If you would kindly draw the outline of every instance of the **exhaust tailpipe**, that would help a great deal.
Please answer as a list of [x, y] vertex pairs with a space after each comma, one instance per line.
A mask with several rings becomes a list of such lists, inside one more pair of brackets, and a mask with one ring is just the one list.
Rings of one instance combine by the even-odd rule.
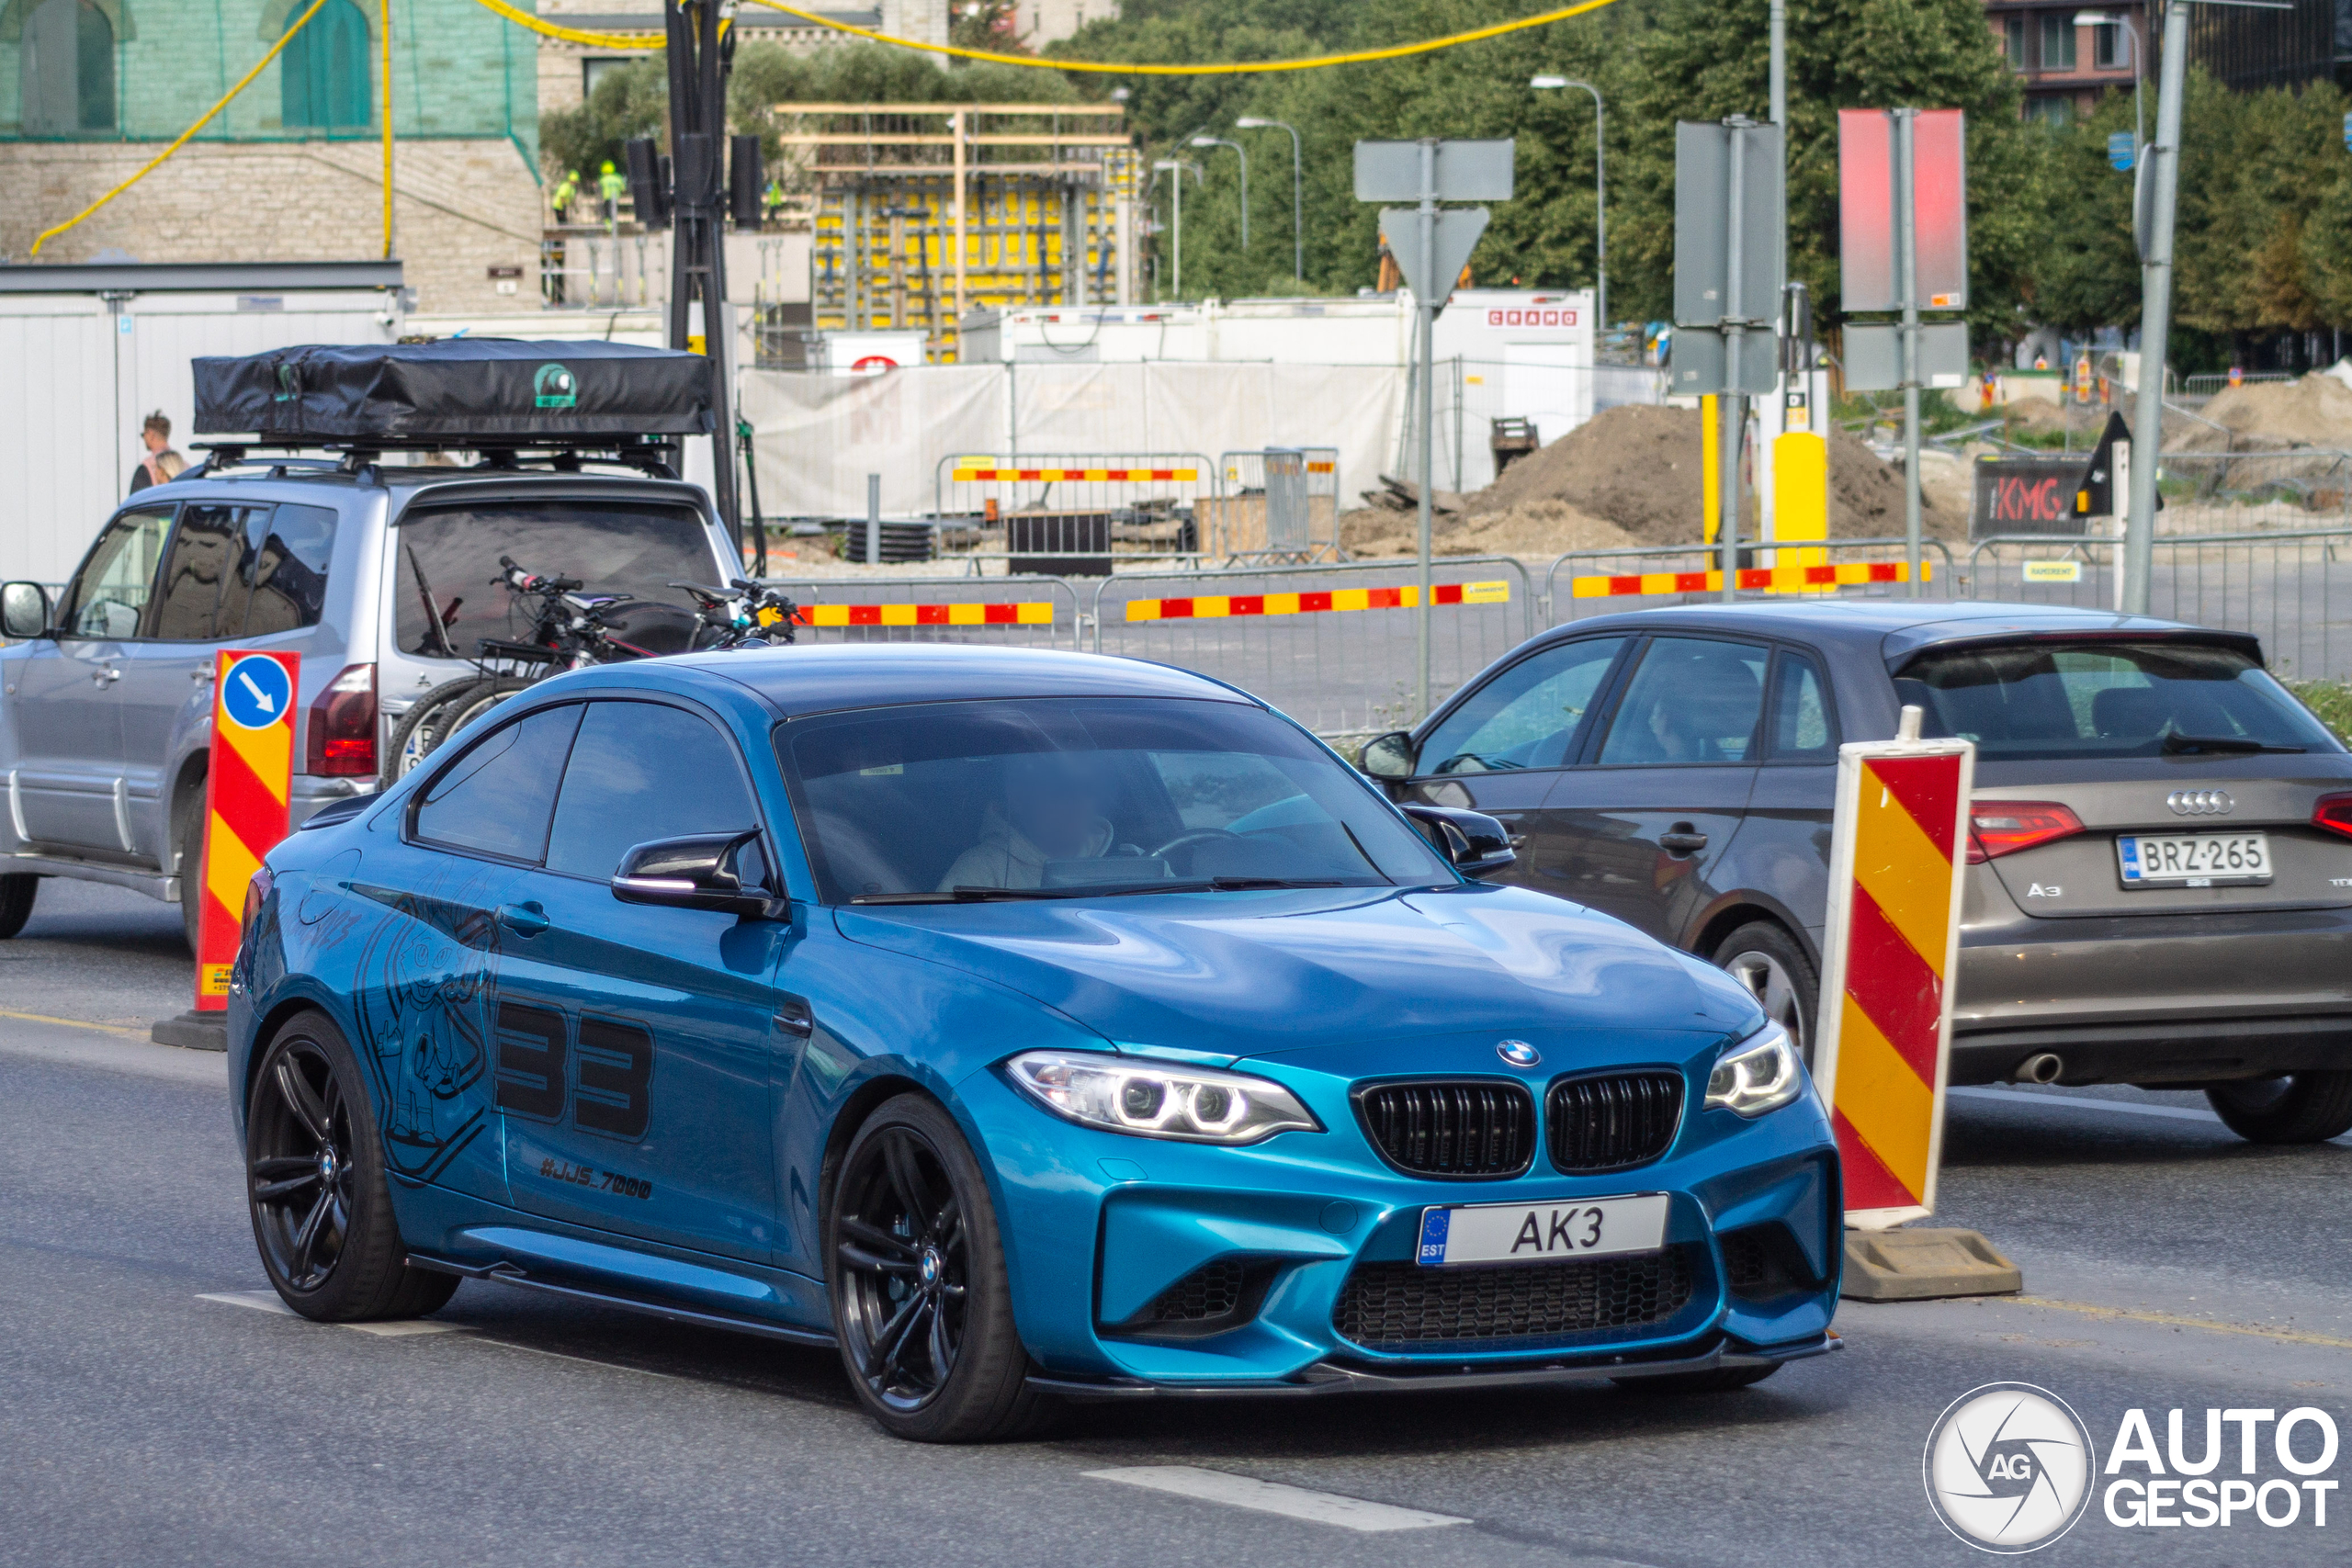
[[2026, 1057], [2013, 1071], [2012, 1081], [2045, 1085], [2057, 1082], [2064, 1069], [2062, 1058], [2057, 1054], [2043, 1052]]

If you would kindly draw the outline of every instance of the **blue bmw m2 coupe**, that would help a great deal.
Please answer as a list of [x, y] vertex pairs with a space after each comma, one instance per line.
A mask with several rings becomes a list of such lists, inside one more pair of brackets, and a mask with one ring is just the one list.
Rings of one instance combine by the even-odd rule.
[[469, 1277], [838, 1348], [858, 1397], [887, 1429], [912, 1439], [968, 1441], [1018, 1432], [1056, 1398], [1297, 1394], [1615, 1380], [1730, 1389], [1834, 1345], [1840, 1179], [1829, 1124], [1789, 1041], [1735, 980], [1614, 920], [1540, 893], [1476, 881], [1511, 854], [1491, 818], [1395, 805], [1297, 725], [1233, 688], [1164, 666], [1094, 656], [896, 644], [696, 655], [585, 671], [538, 683], [456, 738], [391, 791], [332, 807], [272, 852], [249, 889], [230, 1004], [231, 1072], [259, 1254], [288, 1304], [322, 1321], [430, 1314]]

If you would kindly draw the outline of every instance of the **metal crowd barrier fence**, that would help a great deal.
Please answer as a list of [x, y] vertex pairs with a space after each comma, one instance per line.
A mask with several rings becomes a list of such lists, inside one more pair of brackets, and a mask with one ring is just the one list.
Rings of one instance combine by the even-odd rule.
[[1092, 453], [1089, 454], [953, 455], [941, 459], [934, 473], [935, 513], [944, 527], [978, 530], [1019, 568], [1027, 559], [1037, 571], [1090, 574], [1110, 571], [1114, 556], [1124, 554], [1161, 558], [1198, 552], [1197, 505], [1216, 493], [1217, 472], [1205, 457], [1197, 453]]
[[[1720, 597], [1720, 551], [1708, 545], [1647, 547], [1570, 552], [1555, 558], [1546, 570], [1536, 609], [1548, 626], [1589, 616]], [[1899, 536], [1799, 542], [1774, 546], [1768, 542], [1742, 547], [1739, 592], [1818, 595], [1838, 592], [1882, 597], [1907, 593], [1906, 541]], [[1953, 565], [1951, 550], [1941, 540], [1923, 540], [1928, 580], [1922, 590], [1927, 596], [1950, 597]]]
[[[2181, 383], [2184, 395], [2211, 397], [2231, 384], [2232, 376], [2226, 373], [2202, 373], [2189, 376]], [[2300, 378], [2299, 373], [2281, 371], [2260, 372], [2238, 372], [2238, 380], [2242, 383], [2293, 381]]]
[[[2155, 617], [2252, 633], [2260, 637], [2272, 669], [2288, 677], [2343, 679], [2352, 675], [2352, 594], [2338, 591], [2352, 588], [2352, 527], [2164, 536], [2155, 539], [2150, 582], [2150, 612]], [[2112, 609], [2117, 603], [2120, 541], [2111, 537], [2062, 538], [2044, 536], [1998, 536], [1975, 542], [1963, 577], [1969, 598]]]
[[1077, 650], [1083, 647], [1080, 591], [1059, 577], [1014, 575], [980, 578], [968, 576], [774, 578], [763, 581], [793, 599], [798, 612], [798, 643], [956, 642]]
[[599, 230], [571, 229], [541, 241], [541, 290], [544, 306], [561, 309], [643, 308], [667, 300], [666, 243], [643, 234], [616, 235]]
[[1217, 464], [1217, 495], [1197, 504], [1203, 554], [1230, 561], [1313, 563], [1340, 555], [1337, 447], [1307, 447], [1222, 452]]
[[[1260, 695], [1334, 742], [1405, 727], [1416, 720], [1418, 567], [1409, 558], [1341, 564], [1121, 572], [1094, 585], [1088, 627], [1093, 650], [1163, 661], [1227, 681]], [[1431, 696], [1433, 703], [1532, 633], [1535, 626], [1527, 570], [1507, 556], [1443, 558], [1433, 564]]]
[[2303, 530], [2318, 527], [2352, 527], [2352, 453], [2309, 449], [2288, 452], [2169, 452], [2161, 460], [2158, 483], [2165, 502], [2157, 524], [2162, 535], [2205, 535], [2275, 529]]

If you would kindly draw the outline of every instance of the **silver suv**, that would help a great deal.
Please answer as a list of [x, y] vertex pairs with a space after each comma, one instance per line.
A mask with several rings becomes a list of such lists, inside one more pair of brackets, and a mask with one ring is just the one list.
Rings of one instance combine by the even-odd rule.
[[669, 582], [730, 581], [732, 548], [703, 490], [668, 478], [503, 467], [385, 466], [359, 459], [240, 458], [225, 451], [170, 484], [141, 491], [110, 519], [57, 599], [32, 582], [6, 583], [0, 601], [0, 772], [8, 797], [0, 828], [0, 939], [22, 929], [42, 876], [70, 876], [123, 886], [179, 904], [194, 947], [215, 655], [223, 647], [293, 651], [302, 658], [291, 809], [296, 824], [330, 800], [374, 789], [390, 726], [421, 694], [462, 674], [481, 637], [516, 636], [498, 561], [510, 555], [532, 571], [580, 579], [592, 589], [656, 601], [614, 621], [636, 643], [666, 652], [684, 646], [693, 620]]

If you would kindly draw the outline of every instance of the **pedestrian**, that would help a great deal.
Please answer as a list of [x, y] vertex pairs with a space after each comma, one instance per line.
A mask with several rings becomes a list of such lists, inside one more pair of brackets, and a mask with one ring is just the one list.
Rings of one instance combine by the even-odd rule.
[[551, 205], [557, 223], [561, 226], [569, 221], [569, 211], [578, 193], [580, 176], [576, 172], [567, 171], [551, 197]]
[[616, 232], [619, 199], [627, 188], [627, 180], [618, 174], [613, 162], [605, 159], [602, 164], [598, 184], [607, 231]]
[[186, 469], [185, 458], [170, 446], [171, 421], [159, 410], [148, 415], [144, 423], [142, 439], [147, 454], [134, 468], [128, 488], [132, 492], [168, 482]]

